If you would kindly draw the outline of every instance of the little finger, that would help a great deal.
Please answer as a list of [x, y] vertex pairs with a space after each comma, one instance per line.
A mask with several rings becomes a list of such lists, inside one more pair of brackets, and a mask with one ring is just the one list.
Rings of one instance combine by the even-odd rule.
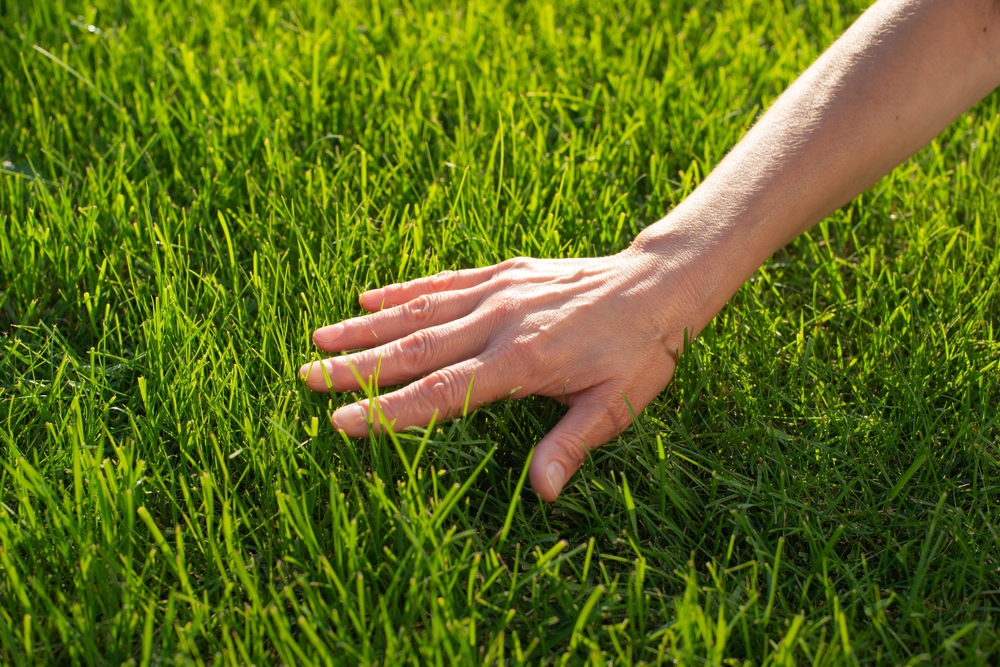
[[381, 432], [383, 420], [395, 431], [411, 426], [424, 426], [433, 419], [438, 422], [461, 416], [478, 408], [487, 403], [506, 398], [518, 388], [513, 382], [511, 373], [479, 358], [475, 358], [440, 370], [399, 390], [376, 398], [378, 414], [369, 417], [371, 406], [368, 400], [340, 408], [332, 416], [333, 426], [353, 437], [367, 437], [369, 418], [375, 432]]

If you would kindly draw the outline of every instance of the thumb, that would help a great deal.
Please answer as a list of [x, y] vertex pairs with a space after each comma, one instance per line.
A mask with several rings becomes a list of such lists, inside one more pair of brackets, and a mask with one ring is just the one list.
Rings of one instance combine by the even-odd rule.
[[622, 432], [631, 423], [631, 416], [622, 397], [611, 395], [606, 391], [577, 396], [569, 410], [557, 424], [536, 446], [529, 470], [529, 475], [533, 489], [544, 501], [552, 502], [558, 497], [566, 482], [579, 468], [590, 450], [604, 444]]

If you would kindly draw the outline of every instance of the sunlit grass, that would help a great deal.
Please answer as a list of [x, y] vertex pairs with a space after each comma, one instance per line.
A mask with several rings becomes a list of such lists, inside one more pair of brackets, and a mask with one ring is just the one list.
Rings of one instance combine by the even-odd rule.
[[556, 504], [540, 504], [522, 475], [531, 449], [562, 410], [547, 399], [499, 404], [428, 430], [352, 443], [331, 432], [327, 416], [350, 397], [312, 395], [296, 380], [296, 368], [314, 357], [313, 328], [356, 313], [360, 290], [446, 268], [485, 265], [516, 255], [566, 257], [615, 252], [689, 193], [777, 95], [864, 7], [801, 3], [364, 3], [99, 0], [93, 3], [0, 0], [0, 659], [6, 663], [166, 664], [541, 663], [839, 664], [996, 663], [1000, 646], [1000, 428], [997, 96], [988, 98], [892, 175], [778, 254], [742, 289], [681, 361], [675, 380], [628, 432], [593, 456]]

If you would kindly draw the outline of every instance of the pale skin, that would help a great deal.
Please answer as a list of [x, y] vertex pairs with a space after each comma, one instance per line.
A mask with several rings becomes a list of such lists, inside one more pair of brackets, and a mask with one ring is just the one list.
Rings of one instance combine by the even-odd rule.
[[381, 418], [373, 418], [368, 400], [342, 407], [332, 415], [333, 427], [358, 438], [389, 425], [396, 430], [462, 415], [468, 397], [469, 410], [499, 400], [535, 395], [552, 397], [570, 408], [556, 426], [536, 444], [529, 472], [532, 487], [543, 500], [554, 501], [590, 451], [616, 437], [669, 383], [686, 336], [700, 332], [758, 267], [779, 248], [852, 199], [930, 141], [963, 112], [1000, 85], [1000, 3], [995, 0], [879, 0], [788, 89], [690, 197], [661, 220], [645, 229], [626, 250], [609, 257], [546, 260], [518, 258], [494, 266], [447, 273], [363, 292], [359, 302], [370, 314], [317, 329], [313, 341], [324, 352], [360, 351], [304, 365], [300, 372], [312, 390], [345, 392], [361, 389], [357, 379], [377, 376], [379, 386], [407, 385], [377, 398]]

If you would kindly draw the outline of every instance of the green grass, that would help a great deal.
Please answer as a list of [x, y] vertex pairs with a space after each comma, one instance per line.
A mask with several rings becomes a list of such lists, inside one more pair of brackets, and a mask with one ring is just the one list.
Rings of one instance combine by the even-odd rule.
[[615, 252], [689, 193], [778, 94], [864, 7], [802, 2], [453, 2], [215, 2], [208, 0], [0, 1], [0, 661], [12, 664], [606, 664], [995, 664], [1000, 657], [1000, 399], [999, 96], [991, 95], [905, 165], [777, 255], [746, 284], [680, 362], [674, 381], [627, 433], [595, 453], [556, 504], [544, 505], [522, 482], [528, 452], [562, 410], [547, 399], [498, 404], [458, 421], [370, 442], [342, 440], [327, 424], [331, 410], [353, 398], [310, 394], [296, 379], [296, 368], [314, 357], [311, 329], [356, 313], [360, 290], [448, 268], [485, 265], [516, 255], [567, 257]]

